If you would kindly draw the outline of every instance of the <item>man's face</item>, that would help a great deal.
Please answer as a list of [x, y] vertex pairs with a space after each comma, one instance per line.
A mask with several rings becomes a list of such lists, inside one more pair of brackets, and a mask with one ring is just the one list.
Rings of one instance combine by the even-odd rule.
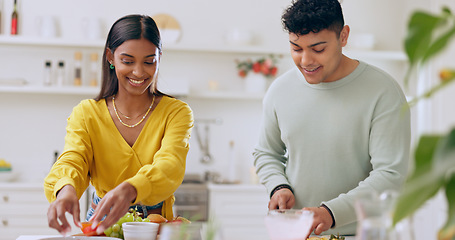
[[299, 35], [292, 33], [289, 34], [289, 38], [291, 49], [291, 55], [295, 64], [304, 76], [307, 82], [311, 84], [317, 84], [323, 82], [330, 82], [338, 80], [343, 77], [342, 61], [343, 57], [342, 52], [342, 48], [346, 45], [349, 32], [349, 27], [345, 26], [338, 38], [335, 32], [325, 29], [317, 33], [310, 32], [310, 33], [303, 35]]

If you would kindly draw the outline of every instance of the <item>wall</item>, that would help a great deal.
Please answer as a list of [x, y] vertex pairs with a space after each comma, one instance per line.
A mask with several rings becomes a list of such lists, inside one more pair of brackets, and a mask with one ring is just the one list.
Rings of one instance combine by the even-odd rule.
[[[137, 0], [129, 1], [127, 5], [122, 1], [93, 1], [21, 0], [19, 3], [21, 35], [34, 37], [38, 35], [39, 24], [45, 16], [53, 16], [58, 22], [59, 36], [70, 41], [85, 38], [84, 25], [90, 19], [99, 19], [106, 34], [112, 22], [121, 16], [132, 13], [139, 13], [151, 15], [166, 12], [176, 17], [182, 28], [181, 44], [221, 46], [226, 45], [226, 35], [234, 29], [246, 30], [253, 34], [255, 46], [263, 46], [275, 51], [285, 51], [288, 47], [286, 35], [281, 28], [280, 17], [283, 10], [290, 2], [289, 0], [255, 0], [213, 1], [193, 0], [153, 1]], [[0, 156], [12, 161], [22, 174], [21, 178], [25, 180], [41, 179], [53, 160], [53, 152], [63, 149], [64, 129], [67, 117], [73, 106], [83, 98], [89, 98], [94, 96], [74, 96], [0, 93], [0, 108], [5, 118], [0, 118], [1, 133], [0, 140]], [[213, 164], [207, 165], [199, 163], [199, 150], [195, 137], [191, 141], [191, 148], [188, 160], [188, 172], [202, 173], [208, 170], [220, 172], [226, 167], [229, 142], [234, 141], [242, 181], [249, 182], [249, 170], [252, 165], [251, 151], [257, 139], [261, 108], [261, 100], [214, 100], [185, 98], [194, 110], [196, 118], [222, 118], [222, 124], [210, 126], [211, 151], [215, 160]], [[168, 81], [177, 81], [189, 83], [190, 92], [202, 92], [208, 90], [208, 81], [217, 81], [221, 90], [237, 91], [242, 89], [242, 80], [235, 75], [235, 59], [255, 58], [261, 55], [182, 52], [168, 52], [164, 50], [159, 80], [164, 84]], [[0, 66], [7, 71], [1, 71], [0, 78], [25, 78], [32, 84], [40, 85], [42, 81], [44, 60], [49, 59], [56, 61], [62, 58], [67, 64], [67, 78], [72, 74], [74, 49], [61, 48], [3, 47], [1, 51], [9, 57], [0, 59]], [[400, 20], [384, 20], [383, 15], [390, 4], [380, 1], [344, 0], [343, 5], [347, 22], [351, 27], [351, 33], [360, 32], [373, 33], [377, 39], [377, 49], [394, 50], [399, 49], [399, 37], [390, 38], [384, 31], [393, 31], [399, 36]], [[293, 62], [286, 55], [281, 61], [281, 72], [291, 67]], [[84, 50], [84, 68], [88, 68], [88, 54], [99, 51], [99, 49]], [[12, 1], [3, 1], [4, 17], [11, 9]], [[390, 16], [399, 17], [398, 10], [388, 10], [388, 19], [396, 19]], [[2, 20], [4, 32], [9, 23], [9, 17]], [[359, 6], [364, 11], [357, 11]]]
[[[255, 45], [285, 52], [288, 47], [286, 35], [281, 29], [280, 16], [283, 9], [291, 0], [233, 0], [229, 1], [209, 0], [130, 0], [127, 4], [120, 0], [79, 1], [57, 0], [19, 0], [20, 26], [24, 36], [36, 36], [40, 19], [44, 16], [54, 16], [59, 22], [59, 33], [61, 37], [70, 41], [85, 38], [84, 25], [88, 19], [96, 18], [101, 21], [105, 34], [112, 23], [121, 16], [132, 13], [154, 14], [165, 12], [176, 17], [182, 26], [182, 36], [180, 43], [190, 45], [224, 46], [226, 34], [233, 29], [248, 30], [255, 36]], [[62, 150], [67, 116], [81, 99], [94, 96], [50, 95], [0, 92], [0, 157], [11, 161], [23, 181], [42, 181], [54, 158], [53, 152]], [[199, 147], [193, 132], [187, 167], [189, 173], [202, 173], [206, 171], [225, 172], [229, 157], [229, 141], [235, 141], [235, 155], [242, 182], [250, 182], [249, 170], [252, 165], [251, 151], [257, 140], [259, 123], [261, 115], [261, 100], [183, 98], [193, 107], [196, 119], [222, 119], [221, 124], [210, 126], [210, 148], [215, 162], [209, 165], [200, 163]], [[426, 1], [422, 0], [342, 0], [346, 21], [350, 26], [352, 35], [362, 33], [372, 34], [376, 40], [376, 50], [401, 50], [409, 13], [417, 8], [439, 11], [440, 5], [445, 4], [455, 9], [453, 0]], [[242, 89], [242, 80], [236, 76], [234, 60], [259, 56], [252, 54], [205, 52], [206, 53], [164, 51], [159, 79], [164, 84], [175, 80], [188, 83], [190, 92], [203, 92], [208, 90], [208, 81], [218, 81], [220, 90], [238, 91]], [[0, 79], [21, 77], [38, 86], [42, 83], [44, 59], [56, 60], [63, 59], [67, 64], [67, 76], [71, 76], [72, 62], [75, 49], [62, 48], [10, 47], [0, 46]], [[421, 116], [435, 116], [425, 120], [417, 132], [430, 131], [444, 131], [453, 125], [455, 118], [454, 112], [447, 111], [449, 103], [453, 102], [453, 87], [443, 91], [429, 103], [429, 108], [423, 108]], [[435, 230], [443, 219], [439, 205], [442, 199], [435, 199], [420, 216], [431, 229], [418, 234], [429, 239], [433, 238]], [[12, 0], [2, 0], [2, 34], [8, 31]], [[437, 75], [436, 70], [450, 62], [455, 51], [452, 49], [435, 64], [428, 75], [434, 79]], [[389, 62], [383, 63], [399, 79], [404, 68]], [[281, 64], [281, 73], [293, 65], [289, 57], [284, 57]], [[84, 50], [85, 69], [87, 69], [87, 55], [100, 49]]]

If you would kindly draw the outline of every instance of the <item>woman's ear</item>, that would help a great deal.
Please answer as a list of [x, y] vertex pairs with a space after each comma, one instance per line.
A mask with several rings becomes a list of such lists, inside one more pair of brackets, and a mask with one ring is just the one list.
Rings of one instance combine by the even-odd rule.
[[114, 56], [112, 55], [114, 55], [109, 48], [106, 48], [105, 53], [107, 61], [111, 64], [113, 64]]
[[341, 31], [340, 34], [340, 39], [341, 45], [342, 47], [346, 46], [350, 31], [350, 29], [348, 25], [345, 25]]

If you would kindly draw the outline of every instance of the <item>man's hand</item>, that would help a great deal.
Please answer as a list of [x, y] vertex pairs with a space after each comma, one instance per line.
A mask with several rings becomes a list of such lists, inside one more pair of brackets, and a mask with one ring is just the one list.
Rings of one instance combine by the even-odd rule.
[[[137, 197], [137, 192], [134, 186], [126, 182], [123, 182], [115, 188], [108, 192], [102, 199], [98, 204], [92, 217], [90, 220], [92, 221], [92, 229], [96, 229], [97, 234], [101, 234], [110, 226], [116, 223], [128, 210], [131, 204]], [[102, 219], [105, 215], [107, 217], [101, 222]], [[100, 222], [102, 223], [98, 226], [98, 225]]]
[[48, 223], [49, 227], [54, 228], [63, 235], [65, 235], [72, 230], [66, 218], [65, 213], [68, 212], [73, 216], [74, 223], [77, 227], [81, 227], [80, 218], [80, 211], [79, 202], [77, 196], [76, 191], [74, 187], [70, 185], [65, 185], [58, 193], [56, 200], [50, 204], [47, 215], [48, 219]]
[[319, 235], [323, 232], [328, 230], [332, 227], [333, 221], [332, 217], [328, 211], [328, 210], [323, 207], [307, 207], [302, 209], [305, 210], [313, 212], [314, 214], [313, 224], [310, 233], [314, 230], [314, 234]]
[[272, 196], [268, 206], [269, 210], [278, 209], [289, 209], [293, 207], [295, 203], [295, 198], [293, 194], [290, 190], [286, 188], [282, 188], [282, 189], [277, 190]]

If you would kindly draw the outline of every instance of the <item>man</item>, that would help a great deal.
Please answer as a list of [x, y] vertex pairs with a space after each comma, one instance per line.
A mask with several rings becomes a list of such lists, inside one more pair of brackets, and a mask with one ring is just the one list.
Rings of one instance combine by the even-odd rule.
[[388, 74], [364, 62], [352, 59], [342, 54], [342, 49], [347, 43], [350, 30], [344, 23], [341, 7], [337, 0], [296, 0], [284, 13], [282, 17], [283, 26], [288, 33], [292, 57], [296, 66], [275, 80], [263, 100], [263, 117], [259, 141], [254, 151], [255, 164], [259, 178], [270, 194], [269, 209], [303, 208], [314, 212], [314, 222], [312, 228], [315, 234], [333, 234], [351, 235], [356, 233], [356, 216], [354, 206], [356, 195], [363, 193], [375, 192], [380, 193], [386, 190], [398, 190], [406, 177], [409, 157], [410, 139], [410, 116], [405, 97], [400, 87]]

